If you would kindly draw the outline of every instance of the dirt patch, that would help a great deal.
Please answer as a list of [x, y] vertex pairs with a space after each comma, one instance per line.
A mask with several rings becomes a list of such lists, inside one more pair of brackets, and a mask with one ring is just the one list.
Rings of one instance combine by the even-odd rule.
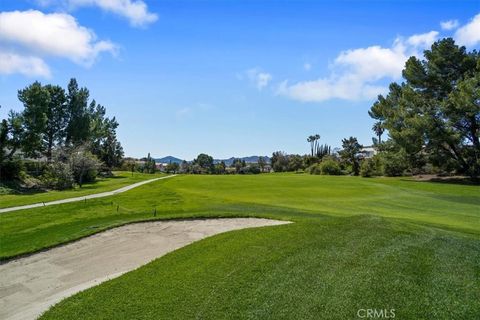
[[229, 219], [216, 219], [148, 222], [128, 225], [103, 232], [64, 246], [59, 247], [23, 258], [17, 259], [0, 266], [0, 319], [33, 319], [37, 317], [51, 306], [66, 297], [132, 270], [174, 250], [206, 237], [228, 231], [252, 227], [269, 226], [284, 224], [290, 222], [253, 218], [233, 218]]

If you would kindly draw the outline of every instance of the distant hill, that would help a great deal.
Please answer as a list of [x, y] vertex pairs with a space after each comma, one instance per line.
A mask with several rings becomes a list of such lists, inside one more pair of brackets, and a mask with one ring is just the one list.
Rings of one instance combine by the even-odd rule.
[[[238, 158], [233, 157], [226, 159], [214, 159], [214, 163], [219, 163], [222, 161], [228, 166], [229, 166], [233, 163], [234, 159], [239, 159], [243, 160], [247, 163], [257, 163], [260, 156], [250, 156], [246, 157], [242, 157]], [[270, 163], [270, 158], [267, 156], [263, 156], [267, 163]]]
[[179, 163], [179, 164], [183, 162], [183, 160], [172, 156], [165, 156], [167, 157], [159, 158], [155, 159], [155, 162], [160, 163]]

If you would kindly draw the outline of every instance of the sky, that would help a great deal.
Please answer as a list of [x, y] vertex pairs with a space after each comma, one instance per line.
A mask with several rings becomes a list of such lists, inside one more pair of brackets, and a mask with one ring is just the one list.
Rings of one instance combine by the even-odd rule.
[[217, 158], [227, 158], [232, 156], [269, 155], [276, 150], [302, 154], [309, 153], [308, 135], [319, 133], [321, 137], [320, 143], [340, 147], [342, 138], [354, 136], [364, 145], [371, 144], [373, 120], [367, 115], [378, 94], [386, 93], [389, 82], [402, 80], [401, 71], [407, 58], [413, 55], [421, 57], [423, 51], [439, 38], [452, 37], [469, 51], [480, 48], [480, 1], [353, 1], [344, 1], [154, 0], [0, 0], [0, 118], [5, 118], [9, 109], [22, 110], [23, 106], [17, 99], [17, 91], [36, 81], [66, 86], [71, 77], [90, 90], [90, 96], [106, 107], [109, 116], [115, 116], [120, 124], [118, 135], [127, 156], [141, 157], [150, 152], [155, 158], [171, 155], [190, 160], [200, 153], [207, 153]]

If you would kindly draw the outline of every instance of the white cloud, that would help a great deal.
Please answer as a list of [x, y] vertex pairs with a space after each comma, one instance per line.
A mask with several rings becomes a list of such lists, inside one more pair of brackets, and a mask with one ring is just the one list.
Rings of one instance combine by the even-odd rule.
[[106, 12], [110, 12], [127, 19], [132, 26], [139, 27], [145, 26], [158, 20], [158, 16], [154, 13], [149, 12], [146, 3], [142, 0], [36, 0], [39, 5], [44, 7], [49, 6], [56, 5], [70, 10], [81, 7], [97, 7]]
[[416, 34], [411, 36], [407, 39], [407, 43], [412, 46], [415, 47], [424, 49], [430, 47], [431, 45], [438, 37], [439, 32], [435, 31], [430, 31], [430, 32], [422, 34]]
[[[36, 66], [34, 74], [43, 75], [47, 74], [38, 70], [44, 70], [46, 65], [42, 58], [47, 56], [51, 56], [65, 58], [82, 65], [87, 66], [91, 66], [94, 62], [100, 53], [105, 52], [115, 54], [117, 49], [115, 45], [109, 41], [98, 41], [94, 32], [78, 24], [74, 17], [70, 15], [62, 13], [57, 13], [45, 14], [39, 11], [33, 10], [23, 11], [0, 12], [0, 42], [4, 48], [8, 48], [10, 58], [16, 61], [23, 61], [23, 74], [29, 69], [25, 65]], [[27, 52], [25, 55], [18, 52]], [[23, 57], [21, 60], [17, 57]]]
[[447, 20], [449, 21], [444, 21], [440, 23], [442, 30], [452, 30], [458, 27], [459, 25], [459, 24], [458, 20]]
[[340, 53], [340, 54], [335, 60], [334, 67], [338, 68], [341, 67], [346, 68], [345, 72], [349, 74], [353, 74], [362, 79], [369, 80], [377, 80], [385, 77], [396, 78], [400, 75], [406, 59], [405, 50], [404, 46], [399, 41], [391, 48], [383, 48], [379, 46], [374, 46], [345, 51]]
[[368, 84], [353, 76], [348, 76], [347, 75], [337, 78], [322, 78], [311, 81], [300, 82], [289, 86], [287, 81], [282, 82], [277, 89], [277, 94], [284, 95], [296, 100], [307, 102], [320, 102], [332, 99], [353, 100], [373, 99], [379, 94], [385, 91], [384, 87]]
[[480, 14], [477, 14], [470, 22], [456, 30], [454, 37], [457, 43], [461, 45], [469, 46], [473, 46], [480, 43]]
[[48, 78], [51, 75], [49, 67], [46, 64], [42, 59], [34, 56], [25, 56], [21, 55], [11, 52], [7, 52], [4, 50], [0, 50], [0, 74], [10, 74], [19, 73], [28, 76], [40, 76]]
[[246, 74], [248, 78], [255, 86], [258, 90], [262, 90], [264, 88], [269, 84], [272, 79], [272, 78], [271, 74], [264, 72], [262, 72], [256, 68], [253, 68], [246, 71]]
[[430, 46], [438, 37], [438, 31], [432, 31], [427, 33], [412, 35], [406, 39], [397, 38], [390, 48], [378, 46], [373, 46], [348, 50], [341, 52], [334, 61], [329, 75], [315, 80], [297, 82], [290, 85], [286, 80], [277, 87], [277, 94], [286, 96], [292, 99], [307, 102], [322, 102], [330, 99], [355, 100], [368, 100], [376, 98], [378, 94], [386, 93], [387, 89], [381, 82], [385, 80], [399, 80], [402, 75], [402, 70], [408, 57], [420, 55], [420, 51]]

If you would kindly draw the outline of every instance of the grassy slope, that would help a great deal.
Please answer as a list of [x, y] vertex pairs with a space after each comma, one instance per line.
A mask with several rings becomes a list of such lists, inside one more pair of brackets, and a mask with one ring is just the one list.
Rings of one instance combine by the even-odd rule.
[[137, 182], [150, 179], [156, 177], [150, 174], [146, 174], [136, 173], [132, 176], [131, 172], [114, 172], [115, 177], [109, 178], [99, 178], [95, 183], [87, 183], [82, 186], [82, 188], [77, 187], [76, 189], [61, 191], [37, 192], [20, 193], [0, 195], [0, 208], [10, 207], [57, 200], [74, 197], [84, 196], [86, 195], [114, 190]]
[[358, 216], [349, 219], [341, 218], [310, 220], [284, 226], [238, 231], [213, 237], [176, 251], [122, 277], [80, 293], [59, 303], [44, 315], [43, 319], [303, 319], [355, 319], [359, 308], [395, 309], [397, 319], [473, 319], [480, 314], [480, 284], [479, 278], [480, 246], [478, 240], [453, 236], [427, 228], [421, 228], [370, 216]]
[[[77, 238], [105, 228], [131, 221], [152, 219], [152, 208], [157, 207], [157, 218], [208, 216], [261, 216], [293, 220], [295, 224], [282, 226], [238, 231], [216, 236], [174, 252], [122, 277], [81, 293], [60, 303], [45, 315], [46, 319], [106, 318], [143, 319], [224, 318], [354, 318], [358, 308], [395, 308], [399, 319], [422, 318], [466, 319], [480, 313], [480, 196], [479, 187], [416, 182], [397, 179], [366, 179], [350, 177], [329, 177], [302, 175], [264, 175], [260, 176], [182, 176], [153, 183], [114, 197], [73, 204], [1, 214], [0, 247], [1, 257], [6, 257], [33, 251]], [[112, 200], [121, 206], [118, 214]]]

